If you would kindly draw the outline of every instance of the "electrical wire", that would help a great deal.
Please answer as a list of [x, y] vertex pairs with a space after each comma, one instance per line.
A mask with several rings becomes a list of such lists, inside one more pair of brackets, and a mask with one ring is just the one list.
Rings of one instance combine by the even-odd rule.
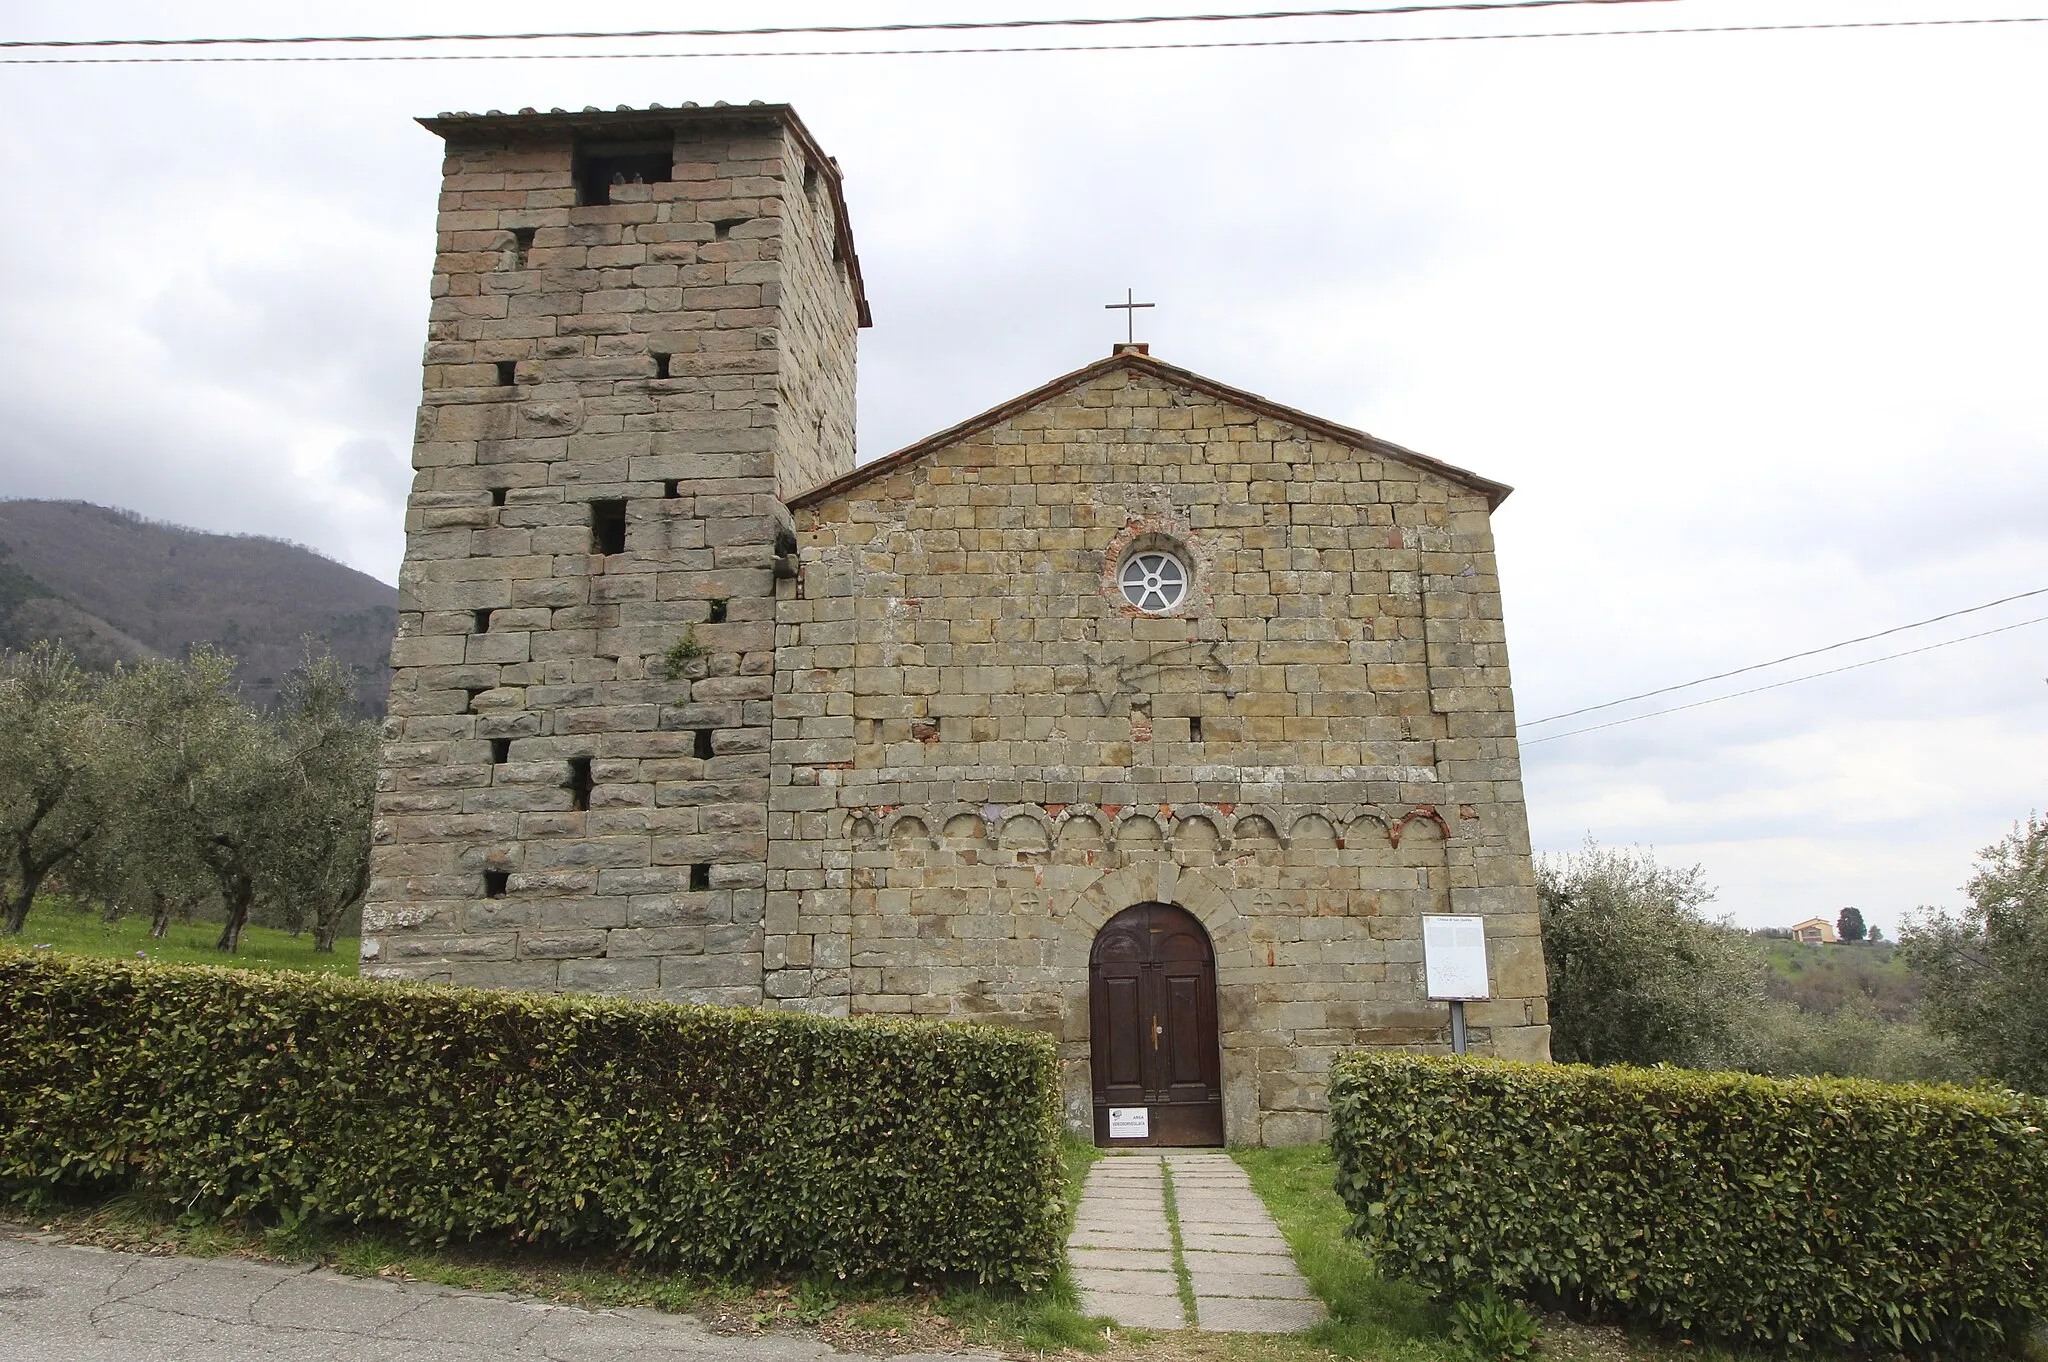
[[1094, 27], [1362, 17], [1460, 11], [1489, 11], [1554, 8], [1566, 6], [1671, 3], [1675, 0], [1448, 0], [1442, 3], [1415, 3], [1384, 7], [1189, 14], [978, 21], [907, 22], [863, 25], [778, 26], [729, 29], [650, 29], [615, 31], [581, 31], [373, 35], [203, 37], [162, 39], [0, 40], [0, 48], [48, 48], [46, 49], [234, 45], [355, 44], [629, 39], [703, 37], [707, 38], [914, 32], [1010, 30], [1067, 27]]
[[712, 52], [423, 53], [381, 54], [100, 57], [0, 57], [0, 66], [46, 65], [236, 63], [292, 62], [305, 63], [474, 61], [647, 60], [999, 55], [1337, 47], [1393, 44], [1489, 42], [1549, 39], [1937, 28], [2048, 23], [2048, 16], [1831, 22], [1471, 34], [1448, 34], [1160, 43], [809, 50], [794, 49]]
[[1520, 724], [1525, 729], [1654, 697], [1806, 658], [1989, 609], [2015, 601], [2048, 594], [2048, 586], [1999, 598], [1982, 604], [1956, 610], [1849, 639], [1691, 680], [1661, 687], [1618, 699], [1555, 714]]
[[2004, 633], [2048, 621], [2048, 615], [2030, 619], [1932, 644], [1698, 701], [1528, 740], [1520, 745], [1527, 747], [1646, 720], [1847, 672], [1889, 661], [1933, 651], [1960, 643]]

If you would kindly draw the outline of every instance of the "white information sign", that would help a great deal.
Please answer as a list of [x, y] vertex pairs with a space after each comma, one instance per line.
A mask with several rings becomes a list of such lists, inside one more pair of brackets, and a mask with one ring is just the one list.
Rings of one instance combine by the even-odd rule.
[[1149, 1138], [1149, 1108], [1142, 1107], [1112, 1107], [1109, 1111], [1109, 1137], [1113, 1139], [1136, 1138]]
[[1432, 914], [1422, 917], [1427, 996], [1431, 999], [1461, 1001], [1489, 999], [1490, 995], [1483, 917], [1477, 916]]

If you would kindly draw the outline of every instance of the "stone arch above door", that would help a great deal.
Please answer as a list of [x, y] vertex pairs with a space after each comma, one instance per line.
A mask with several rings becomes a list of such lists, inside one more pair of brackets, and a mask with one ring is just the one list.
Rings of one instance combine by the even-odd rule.
[[1067, 924], [1057, 942], [1055, 965], [1086, 971], [1095, 936], [1110, 919], [1133, 904], [1150, 901], [1177, 905], [1192, 914], [1208, 933], [1214, 949], [1219, 976], [1255, 964], [1254, 945], [1249, 936], [1248, 923], [1216, 870], [1180, 866], [1170, 860], [1149, 860], [1102, 874], [1085, 887], [1053, 902], [1053, 916]]

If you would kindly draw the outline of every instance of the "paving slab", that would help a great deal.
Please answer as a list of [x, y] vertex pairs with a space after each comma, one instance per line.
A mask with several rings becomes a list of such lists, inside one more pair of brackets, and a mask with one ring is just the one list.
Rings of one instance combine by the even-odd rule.
[[1279, 1275], [1298, 1275], [1293, 1259], [1283, 1246], [1277, 1253], [1220, 1253], [1200, 1250], [1185, 1252], [1184, 1258], [1190, 1271], [1216, 1271], [1246, 1274]]
[[1215, 1297], [1273, 1298], [1307, 1300], [1314, 1299], [1313, 1293], [1299, 1274], [1273, 1275], [1191, 1270], [1190, 1276], [1198, 1301]]
[[1199, 1328], [1212, 1331], [1286, 1333], [1305, 1331], [1320, 1323], [1325, 1316], [1320, 1301], [1228, 1298], [1197, 1298]]
[[1126, 1327], [1171, 1331], [1185, 1328], [1182, 1306], [1178, 1296], [1120, 1295], [1082, 1291], [1080, 1307], [1085, 1316], [1108, 1316]]
[[1269, 1236], [1214, 1233], [1188, 1229], [1184, 1222], [1182, 1232], [1183, 1247], [1188, 1250], [1223, 1252], [1272, 1252], [1287, 1248], [1284, 1239], [1277, 1234]]
[[1075, 1284], [1085, 1292], [1100, 1292], [1112, 1294], [1179, 1297], [1179, 1278], [1173, 1271], [1152, 1271], [1093, 1268], [1077, 1268], [1074, 1272]]
[[1069, 1261], [1077, 1269], [1153, 1271], [1172, 1273], [1174, 1269], [1173, 1254], [1169, 1245], [1162, 1248], [1140, 1249], [1101, 1249], [1075, 1248], [1069, 1250]]
[[1145, 1249], [1156, 1247], [1156, 1239], [1151, 1235], [1121, 1230], [1077, 1228], [1070, 1236], [1068, 1243], [1070, 1248]]

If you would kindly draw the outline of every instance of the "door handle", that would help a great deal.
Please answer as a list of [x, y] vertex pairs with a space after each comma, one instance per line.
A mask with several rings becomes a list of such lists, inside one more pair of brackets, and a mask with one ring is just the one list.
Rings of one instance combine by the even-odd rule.
[[1156, 1051], [1159, 1047], [1159, 1041], [1162, 1034], [1162, 1029], [1159, 1023], [1156, 1013], [1152, 1020], [1153, 1042]]

